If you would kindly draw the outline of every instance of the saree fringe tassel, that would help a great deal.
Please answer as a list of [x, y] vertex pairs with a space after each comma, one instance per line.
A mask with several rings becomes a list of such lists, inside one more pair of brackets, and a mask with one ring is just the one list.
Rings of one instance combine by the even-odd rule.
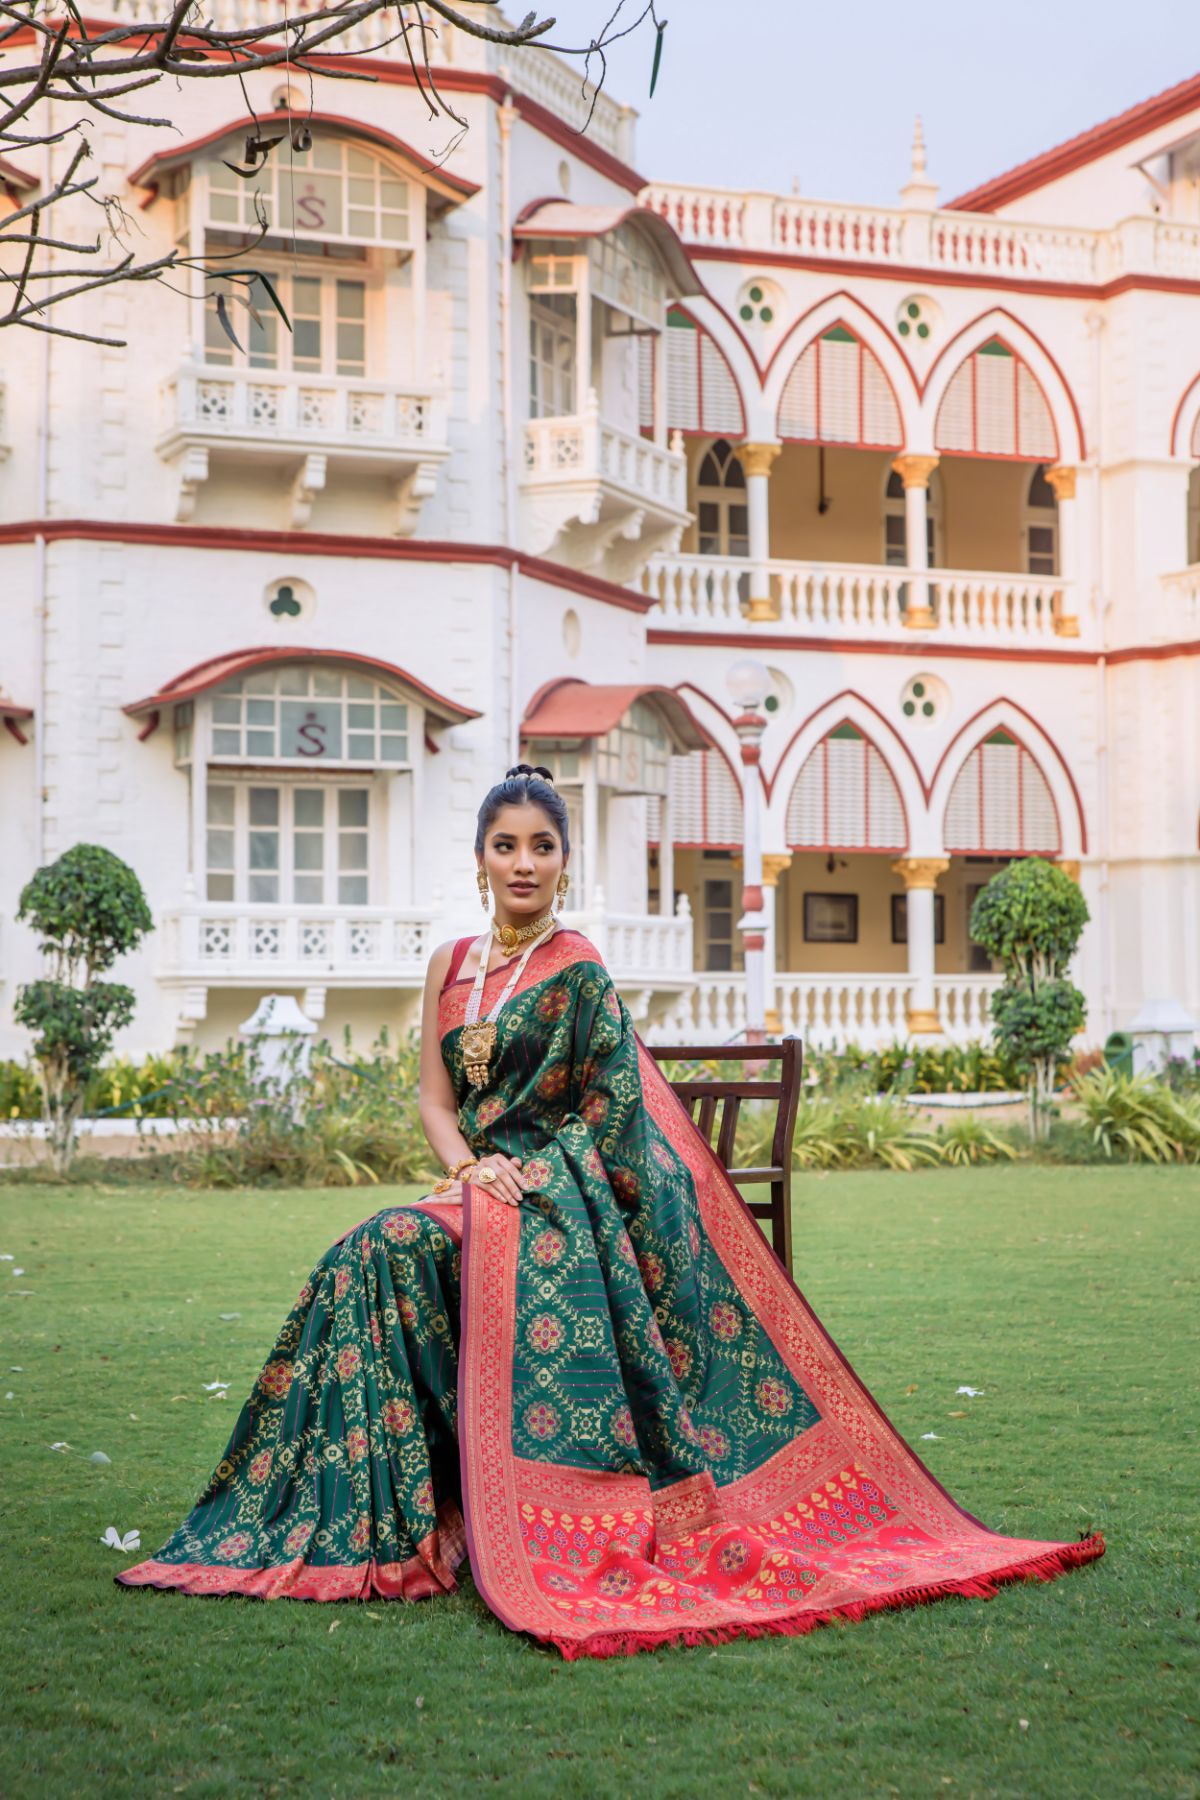
[[603, 1659], [670, 1647], [696, 1647], [722, 1644], [752, 1637], [783, 1635], [804, 1636], [821, 1626], [857, 1622], [874, 1612], [898, 1610], [956, 1597], [979, 1600], [995, 1599], [1000, 1587], [1020, 1581], [1049, 1582], [1104, 1555], [1106, 1547], [1103, 1535], [1097, 1533], [1055, 1550], [992, 1572], [989, 1576], [940, 1583], [783, 1619], [722, 1628], [690, 1629], [655, 1634], [632, 1632], [605, 1633], [585, 1640], [550, 1639], [566, 1660]]
[[996, 1534], [957, 1504], [891, 1424], [778, 1261], [755, 1219], [642, 1044], [596, 950], [576, 932], [561, 931], [537, 944], [505, 1009], [487, 1087], [473, 1089], [461, 1053], [467, 992], [453, 965], [438, 1008], [441, 1046], [470, 1148], [521, 1158], [527, 1190], [517, 1208], [468, 1183], [454, 1200], [431, 1198], [378, 1213], [335, 1242], [304, 1284], [199, 1502], [157, 1555], [116, 1577], [123, 1585], [296, 1600], [431, 1599], [451, 1590], [465, 1554], [479, 1595], [502, 1625], [574, 1660], [807, 1631], [953, 1595], [988, 1600], [1008, 1581], [1051, 1579], [1105, 1553], [1099, 1533], [1072, 1543]]

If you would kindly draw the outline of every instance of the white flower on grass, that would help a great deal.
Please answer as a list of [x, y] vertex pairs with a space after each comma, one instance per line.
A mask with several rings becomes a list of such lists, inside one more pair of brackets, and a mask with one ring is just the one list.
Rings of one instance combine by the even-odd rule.
[[220, 1313], [218, 1316], [221, 1321], [233, 1321], [241, 1318], [241, 1314], [239, 1311]]
[[229, 1388], [230, 1382], [218, 1381], [202, 1384], [204, 1391], [209, 1392], [223, 1391]]
[[67, 1441], [58, 1441], [48, 1446], [51, 1450], [60, 1452], [69, 1450], [71, 1447]]
[[111, 1465], [111, 1460], [104, 1452], [97, 1450], [92, 1453], [89, 1457], [89, 1462], [95, 1465], [100, 1466]]
[[13, 1261], [14, 1257], [12, 1253], [0, 1253], [0, 1260]]
[[923, 1434], [922, 1435], [922, 1441], [940, 1441], [939, 1434], [932, 1432], [928, 1432]]
[[115, 1549], [123, 1553], [135, 1551], [140, 1548], [140, 1530], [131, 1530], [123, 1535], [114, 1527], [110, 1525], [100, 1541], [104, 1545]]
[[967, 1385], [961, 1385], [956, 1390], [957, 1395], [964, 1395], [968, 1397], [981, 1397], [986, 1391]]
[[10, 1272], [13, 1277], [21, 1277], [26, 1273], [23, 1267], [14, 1267]]

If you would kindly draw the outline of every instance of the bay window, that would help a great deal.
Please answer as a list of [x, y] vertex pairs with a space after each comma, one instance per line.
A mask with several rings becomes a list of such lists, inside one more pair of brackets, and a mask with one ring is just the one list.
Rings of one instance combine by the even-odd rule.
[[360, 906], [370, 904], [370, 839], [371, 789], [365, 785], [293, 781], [225, 780], [211, 770], [206, 789], [206, 898], [210, 901], [268, 904]]

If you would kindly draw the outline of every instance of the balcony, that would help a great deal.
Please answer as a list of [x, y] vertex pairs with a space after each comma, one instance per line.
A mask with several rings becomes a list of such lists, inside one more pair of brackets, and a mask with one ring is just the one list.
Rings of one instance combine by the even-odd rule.
[[[806, 639], [880, 641], [908, 637], [936, 644], [1031, 647], [1078, 634], [1074, 584], [1055, 577], [1033, 578], [1007, 573], [937, 569], [918, 573], [895, 567], [772, 560], [766, 566], [777, 617], [760, 625], [766, 633], [787, 632]], [[745, 632], [750, 626], [743, 608], [750, 568], [746, 559], [690, 555], [657, 555], [642, 572], [638, 588], [657, 602], [647, 621], [651, 629], [698, 633]], [[928, 623], [912, 624], [905, 602], [917, 583], [928, 586]]]
[[693, 982], [693, 924], [686, 896], [681, 896], [676, 915], [612, 913], [607, 910], [602, 890], [597, 891], [594, 906], [562, 913], [562, 925], [581, 932], [598, 950], [637, 1023], [661, 1017], [669, 1008], [676, 1007]]
[[393, 476], [397, 484], [397, 533], [414, 531], [422, 502], [433, 493], [439, 467], [449, 454], [444, 404], [439, 398], [391, 382], [187, 364], [178, 369], [162, 388], [163, 426], [155, 447], [159, 456], [179, 469], [178, 519], [189, 519], [213, 458], [245, 464], [246, 460], [288, 467], [292, 476], [290, 524], [297, 528], [306, 524], [331, 466], [373, 470]]
[[[909, 990], [908, 976], [891, 974], [814, 975], [781, 971], [775, 978], [775, 1000], [784, 1033], [797, 1035], [814, 1048], [836, 1048], [852, 1042], [868, 1050], [902, 1040], [907, 1036], [905, 1017]], [[653, 1034], [663, 1041], [720, 1042], [737, 1038], [745, 1028], [745, 981], [741, 974], [697, 973], [692, 984], [655, 1027]], [[946, 1038], [958, 1044], [990, 1037], [990, 999], [1001, 978], [993, 974], [934, 976], [935, 1002]]]
[[1108, 231], [1005, 220], [986, 214], [852, 205], [761, 193], [668, 183], [647, 186], [640, 202], [661, 214], [687, 244], [744, 250], [749, 258], [759, 251], [790, 253], [807, 261], [849, 262], [970, 275], [984, 284], [989, 280], [1050, 280], [1097, 287], [1131, 273], [1190, 279], [1200, 278], [1200, 225], [1148, 217], [1127, 218]]
[[522, 544], [528, 551], [624, 584], [635, 583], [650, 554], [676, 549], [688, 520], [686, 459], [680, 448], [668, 449], [603, 422], [594, 391], [582, 414], [531, 420], [526, 424], [521, 478]]
[[259, 906], [237, 903], [191, 903], [163, 917], [159, 977], [171, 986], [184, 988], [184, 1018], [190, 1022], [205, 1017], [209, 988], [304, 988], [306, 1009], [314, 1018], [323, 1016], [327, 988], [420, 989], [434, 941], [434, 919], [430, 911], [381, 907]]

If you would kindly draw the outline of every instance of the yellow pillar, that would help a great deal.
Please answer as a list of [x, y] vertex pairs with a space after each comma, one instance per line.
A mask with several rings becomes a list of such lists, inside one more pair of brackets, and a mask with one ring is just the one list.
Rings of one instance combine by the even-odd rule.
[[908, 599], [903, 624], [910, 629], [930, 629], [936, 624], [936, 618], [930, 603], [927, 522], [929, 481], [940, 460], [939, 456], [905, 453], [894, 458], [891, 467], [900, 477], [905, 490], [906, 560], [911, 576]]
[[914, 1035], [940, 1033], [942, 1028], [936, 1005], [934, 985], [935, 963], [935, 915], [934, 894], [938, 878], [950, 867], [945, 858], [902, 858], [892, 864], [893, 872], [902, 878], [906, 887], [907, 943], [910, 1002], [906, 1012], [907, 1030]]
[[778, 996], [776, 986], [777, 962], [777, 889], [780, 875], [791, 865], [792, 853], [764, 853], [762, 858], [765, 910], [768, 922], [767, 930], [766, 981], [770, 1003], [767, 1008], [765, 1018], [767, 1031], [778, 1036], [783, 1031], [782, 1018], [777, 1004]]
[[746, 605], [746, 618], [752, 622], [770, 622], [780, 618], [780, 612], [772, 594], [770, 581], [769, 478], [772, 467], [782, 447], [779, 443], [761, 442], [746, 442], [737, 446], [736, 453], [746, 476], [750, 572], [750, 593]]
[[[1076, 510], [1076, 468], [1068, 466], [1055, 466], [1045, 471], [1047, 481], [1055, 495], [1058, 506], [1058, 553], [1059, 577], [1066, 583], [1073, 583], [1077, 573], [1076, 550], [1077, 529]], [[1078, 613], [1072, 602], [1073, 588], [1061, 590], [1056, 599], [1053, 627], [1056, 636], [1079, 637]]]

